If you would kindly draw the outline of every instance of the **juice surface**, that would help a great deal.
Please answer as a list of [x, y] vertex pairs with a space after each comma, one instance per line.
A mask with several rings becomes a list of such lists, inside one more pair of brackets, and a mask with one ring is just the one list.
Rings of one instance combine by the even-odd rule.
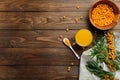
[[92, 34], [89, 30], [85, 29], [82, 29], [78, 31], [75, 36], [76, 43], [81, 46], [86, 46], [90, 45], [91, 41], [92, 43], [93, 38]]

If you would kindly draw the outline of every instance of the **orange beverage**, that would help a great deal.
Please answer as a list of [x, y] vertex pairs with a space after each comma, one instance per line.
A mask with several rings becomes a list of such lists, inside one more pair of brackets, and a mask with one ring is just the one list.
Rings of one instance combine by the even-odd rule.
[[75, 37], [76, 43], [80, 46], [84, 47], [90, 45], [93, 39], [92, 33], [87, 29], [81, 29], [76, 33]]

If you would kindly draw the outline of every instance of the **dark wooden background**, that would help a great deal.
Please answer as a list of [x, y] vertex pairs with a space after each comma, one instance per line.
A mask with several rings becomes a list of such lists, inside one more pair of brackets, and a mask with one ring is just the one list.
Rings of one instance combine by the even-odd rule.
[[[74, 48], [79, 55], [85, 50], [93, 46], [91, 45], [84, 49], [76, 45], [74, 45], [74, 38], [75, 34], [79, 29], [83, 28], [87, 28], [93, 32], [93, 36], [95, 32], [96, 32], [92, 25], [90, 24], [88, 16], [88, 12], [91, 6], [96, 0], [0, 0], [0, 80], [78, 80], [79, 72], [79, 62], [70, 49], [67, 48], [62, 42], [60, 36], [61, 35], [64, 37], [68, 37], [70, 40]], [[118, 31], [120, 32], [120, 23], [118, 23], [113, 29], [113, 30]], [[120, 0], [116, 0], [112, 1], [115, 2], [120, 8]], [[71, 68], [70, 72], [66, 71], [68, 66], [71, 66]], [[79, 18], [78, 22], [75, 21], [75, 18]], [[66, 30], [67, 26], [69, 30], [67, 32]], [[83, 18], [79, 19], [81, 15]], [[74, 63], [74, 65], [71, 65], [71, 63]], [[66, 16], [65, 18], [62, 16]]]

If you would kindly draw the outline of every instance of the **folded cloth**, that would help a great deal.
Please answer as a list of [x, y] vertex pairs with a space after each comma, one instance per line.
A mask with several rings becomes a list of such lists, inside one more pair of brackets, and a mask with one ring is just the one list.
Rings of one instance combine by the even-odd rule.
[[[87, 70], [85, 64], [86, 66], [86, 62], [90, 60], [90, 56], [89, 56], [92, 50], [92, 48], [91, 48], [87, 50], [82, 53], [80, 62], [80, 66], [79, 70], [80, 68], [79, 76], [79, 80], [100, 80], [100, 78], [96, 76], [93, 74], [92, 74]], [[113, 32], [115, 36], [115, 51], [116, 51], [120, 52], [120, 33], [116, 32]], [[120, 76], [118, 75], [120, 75], [120, 71], [116, 71], [115, 76], [116, 78], [120, 80]], [[103, 64], [103, 69], [107, 71], [108, 70], [105, 64]]]

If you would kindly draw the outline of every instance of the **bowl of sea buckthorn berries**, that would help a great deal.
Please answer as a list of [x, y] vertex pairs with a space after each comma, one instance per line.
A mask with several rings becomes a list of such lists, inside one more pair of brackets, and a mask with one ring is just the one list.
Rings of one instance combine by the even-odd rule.
[[107, 30], [113, 28], [117, 23], [119, 19], [119, 9], [117, 5], [113, 2], [108, 0], [101, 0], [99, 1], [92, 5], [92, 6], [89, 11], [89, 18], [92, 25], [98, 29], [103, 30]]

